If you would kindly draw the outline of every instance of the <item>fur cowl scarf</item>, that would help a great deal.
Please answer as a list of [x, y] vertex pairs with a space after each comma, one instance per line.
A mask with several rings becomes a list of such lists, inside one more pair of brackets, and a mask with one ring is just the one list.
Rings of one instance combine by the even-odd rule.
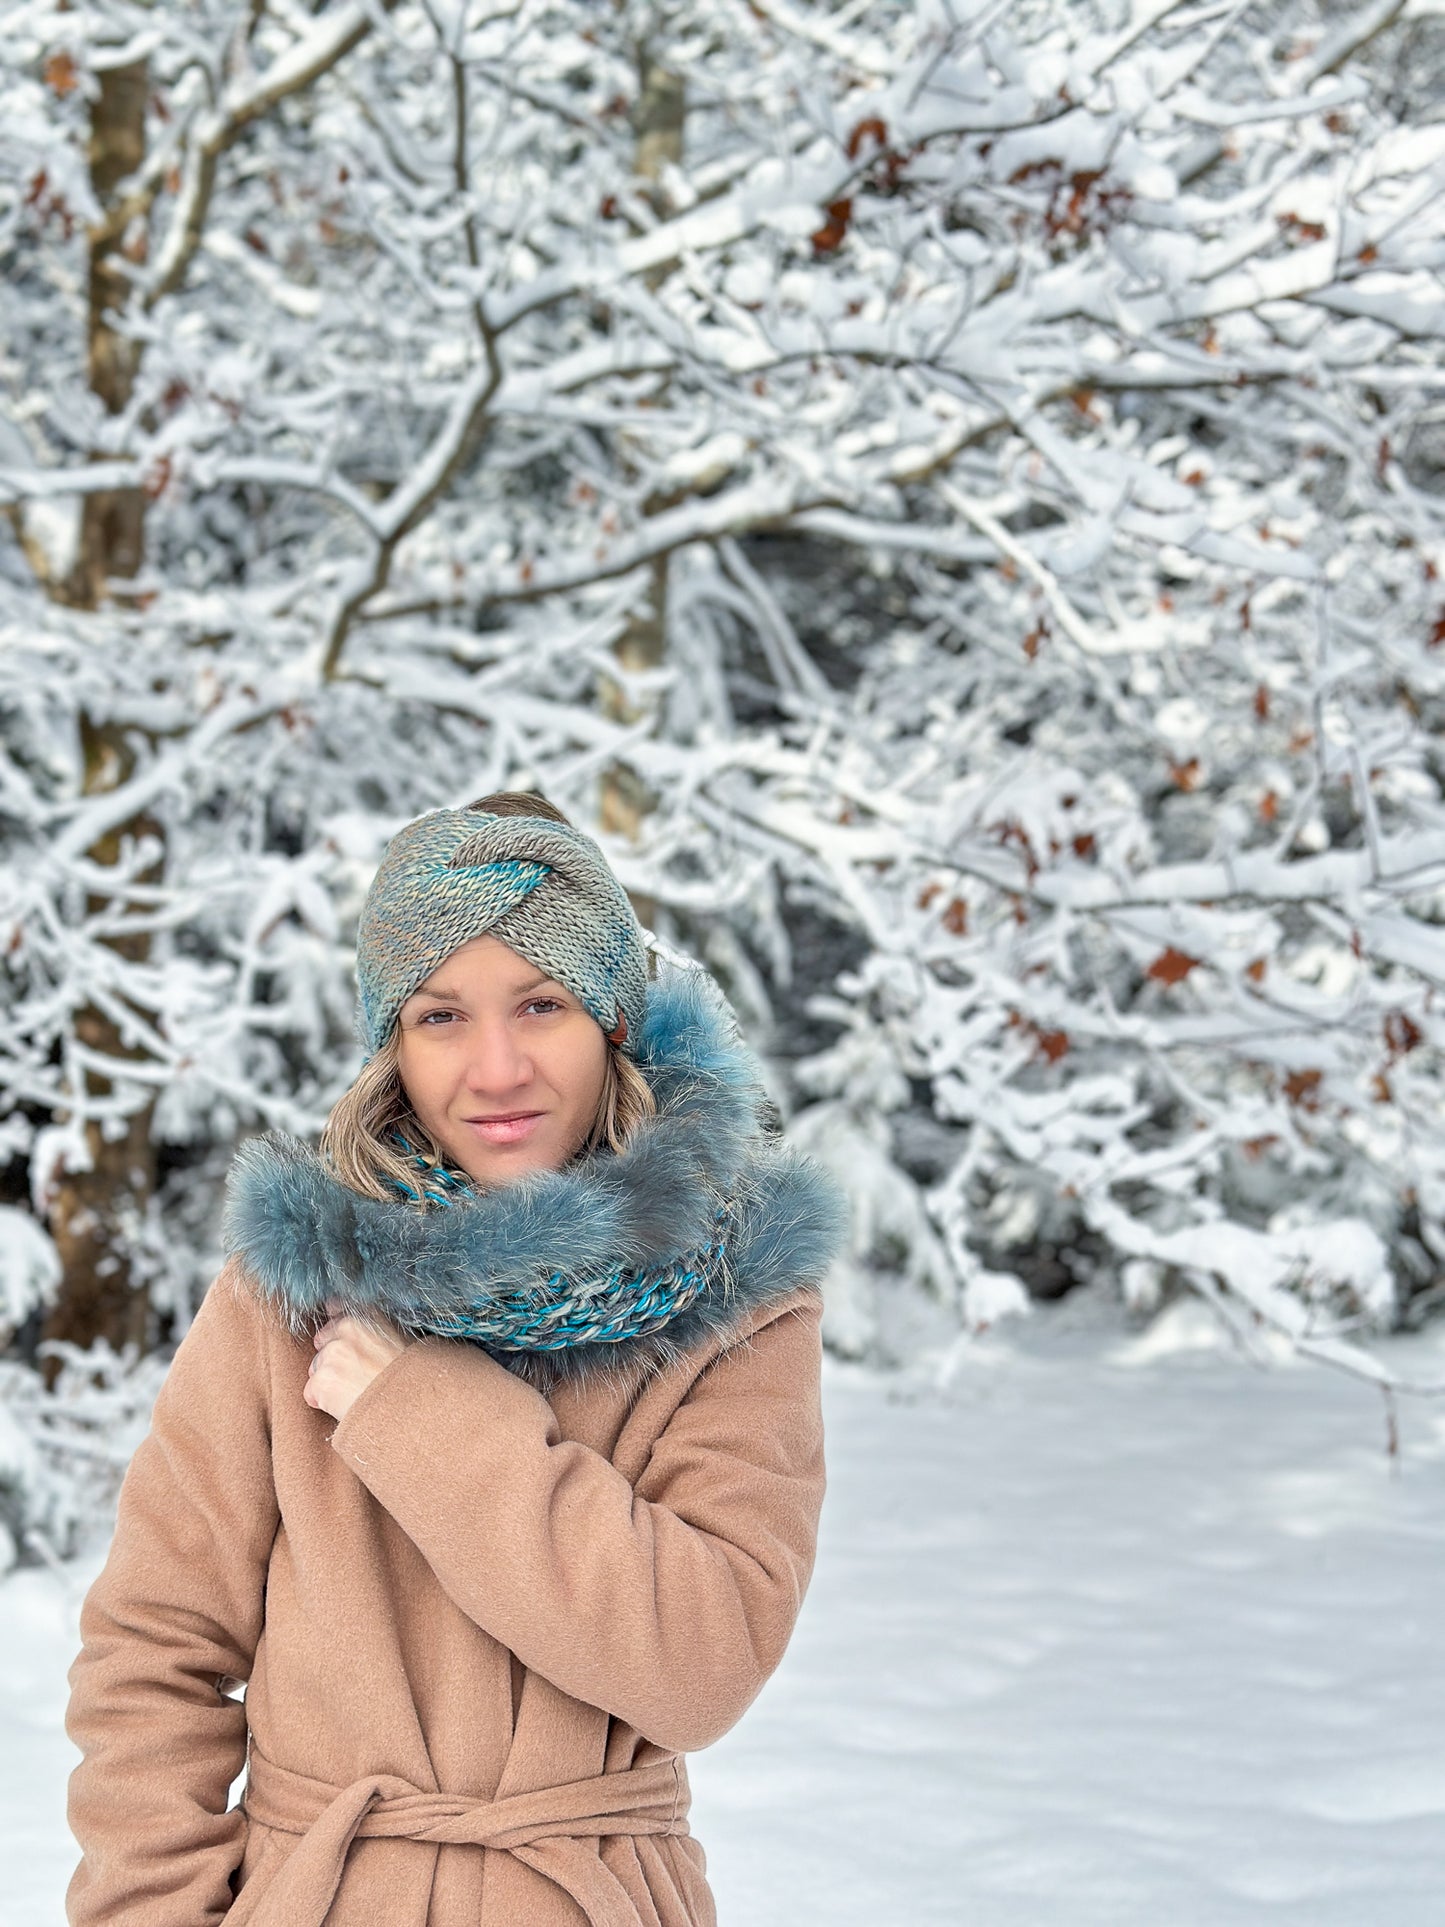
[[[620, 1154], [603, 1148], [556, 1171], [538, 1171], [491, 1191], [463, 1189], [446, 1209], [368, 1198], [339, 1181], [306, 1143], [277, 1132], [242, 1143], [229, 1174], [222, 1226], [226, 1253], [238, 1256], [260, 1292], [298, 1337], [315, 1331], [331, 1298], [348, 1314], [379, 1312], [405, 1332], [470, 1338], [542, 1389], [558, 1381], [649, 1372], [713, 1333], [724, 1333], [751, 1310], [819, 1279], [847, 1236], [847, 1198], [821, 1165], [781, 1142], [768, 1128], [770, 1106], [757, 1058], [742, 1038], [722, 993], [706, 970], [669, 970], [648, 985], [646, 1014], [635, 1055], [658, 1105]], [[645, 1288], [660, 1278], [648, 1328], [599, 1339], [598, 1323], [556, 1326], [546, 1349], [498, 1341], [492, 1313], [524, 1303], [546, 1313], [594, 1302], [618, 1281]]]

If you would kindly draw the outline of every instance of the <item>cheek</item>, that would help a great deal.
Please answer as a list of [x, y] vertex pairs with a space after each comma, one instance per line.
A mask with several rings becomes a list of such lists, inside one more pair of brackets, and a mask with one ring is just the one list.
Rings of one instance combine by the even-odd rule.
[[398, 1077], [407, 1100], [418, 1116], [423, 1118], [434, 1105], [439, 1093], [438, 1064], [426, 1061], [425, 1053], [409, 1052], [403, 1047], [398, 1056]]
[[601, 1097], [605, 1075], [607, 1046], [595, 1024], [588, 1018], [585, 1029], [580, 1028], [569, 1038], [556, 1040], [557, 1047], [551, 1057], [550, 1076], [554, 1086], [566, 1097], [568, 1110], [576, 1117], [591, 1118]]

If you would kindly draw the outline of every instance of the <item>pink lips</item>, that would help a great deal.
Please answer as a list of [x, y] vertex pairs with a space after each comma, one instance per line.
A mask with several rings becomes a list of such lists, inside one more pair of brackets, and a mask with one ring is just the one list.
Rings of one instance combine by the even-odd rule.
[[510, 1117], [467, 1120], [468, 1125], [484, 1142], [494, 1145], [508, 1145], [520, 1142], [527, 1138], [542, 1121], [544, 1113], [534, 1113]]

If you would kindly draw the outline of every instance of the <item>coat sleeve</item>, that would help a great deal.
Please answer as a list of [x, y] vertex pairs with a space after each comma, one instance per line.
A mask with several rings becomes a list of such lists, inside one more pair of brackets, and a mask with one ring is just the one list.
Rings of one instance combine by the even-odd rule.
[[83, 1856], [66, 1893], [67, 1921], [77, 1927], [198, 1927], [224, 1919], [235, 1897], [229, 1879], [242, 1858], [247, 1824], [240, 1807], [227, 1811], [229, 1790], [245, 1763], [246, 1708], [223, 1691], [223, 1682], [248, 1680], [262, 1625], [266, 1573], [278, 1516], [271, 1462], [267, 1355], [257, 1307], [229, 1265], [210, 1286], [161, 1383], [148, 1432], [132, 1456], [118, 1497], [116, 1525], [108, 1556], [80, 1606], [81, 1649], [70, 1667], [65, 1729], [83, 1756], [69, 1777], [67, 1816]]
[[820, 1298], [807, 1291], [704, 1366], [657, 1439], [636, 1486], [597, 1450], [562, 1437], [551, 1404], [539, 1392], [478, 1348], [434, 1337], [416, 1341], [384, 1367], [346, 1411], [331, 1442], [418, 1547], [444, 1589], [464, 1613], [563, 1691], [620, 1717], [660, 1747], [686, 1752], [711, 1744], [738, 1719], [782, 1657], [812, 1571], [824, 1481], [820, 1383]]

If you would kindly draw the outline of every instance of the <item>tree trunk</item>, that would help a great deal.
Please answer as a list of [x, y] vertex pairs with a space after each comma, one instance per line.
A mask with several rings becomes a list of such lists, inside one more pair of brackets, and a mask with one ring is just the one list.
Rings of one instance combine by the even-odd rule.
[[[644, 180], [658, 183], [664, 163], [682, 161], [686, 89], [683, 78], [655, 61], [647, 44], [638, 48], [639, 87], [634, 172]], [[621, 665], [630, 672], [658, 667], [665, 659], [667, 627], [668, 561], [662, 556], [651, 565], [650, 601], [646, 612], [633, 617], [613, 650]], [[614, 761], [601, 774], [600, 827], [638, 840], [642, 819], [656, 807], [657, 797], [628, 764]], [[605, 715], [626, 723], [637, 720], [641, 711], [626, 700], [621, 686], [607, 679], [600, 694]], [[632, 900], [642, 923], [652, 928], [656, 915], [655, 899], [635, 892]], [[653, 287], [664, 269], [653, 269], [646, 278]], [[652, 197], [661, 212], [664, 197], [659, 189]]]
[[[91, 240], [88, 276], [88, 371], [90, 386], [111, 414], [118, 414], [130, 401], [140, 357], [140, 343], [116, 332], [106, 318], [107, 311], [125, 312], [130, 286], [124, 266], [144, 255], [144, 227], [133, 238], [109, 232], [103, 220]], [[134, 577], [143, 558], [144, 497], [137, 488], [92, 493], [84, 498], [80, 543], [68, 599], [80, 607], [98, 608], [108, 579]], [[106, 209], [117, 185], [143, 164], [149, 64], [143, 61], [101, 71], [99, 95], [93, 106], [89, 150], [91, 181], [102, 209]]]
[[[112, 1140], [91, 1120], [84, 1127], [91, 1168], [59, 1173], [49, 1196], [49, 1227], [64, 1265], [60, 1295], [45, 1321], [42, 1336], [87, 1346], [99, 1336], [118, 1347], [133, 1339], [144, 1349], [148, 1339], [148, 1293], [132, 1278], [129, 1233], [139, 1224], [155, 1187], [155, 1162], [150, 1136], [151, 1104], [127, 1117], [122, 1131]], [[132, 397], [140, 345], [115, 331], [106, 311], [124, 312], [130, 292], [123, 262], [143, 258], [145, 235], [112, 234], [103, 219], [92, 236], [89, 266], [88, 365], [90, 385], [111, 415], [122, 411]], [[77, 555], [69, 577], [54, 586], [58, 599], [93, 610], [105, 600], [107, 583], [136, 576], [143, 558], [145, 500], [139, 488], [98, 492], [85, 497]], [[92, 183], [104, 209], [119, 182], [139, 169], [144, 155], [148, 65], [142, 61], [103, 70], [92, 114], [89, 157]], [[125, 782], [135, 769], [135, 752], [124, 730], [81, 717], [85, 794], [107, 793]], [[144, 1050], [123, 1042], [113, 1018], [89, 1004], [76, 1014], [76, 1041], [105, 1059], [144, 1058]], [[141, 814], [107, 835], [86, 853], [97, 865], [115, 865], [126, 840], [161, 833], [155, 819]], [[140, 962], [150, 951], [147, 934], [106, 939], [121, 956]], [[109, 1097], [115, 1082], [95, 1069], [83, 1068], [83, 1095]], [[60, 1365], [51, 1357], [43, 1361], [45, 1381], [52, 1385]], [[87, 897], [87, 915], [111, 905], [113, 899]], [[158, 862], [144, 873], [144, 881], [158, 881], [163, 866]]]

